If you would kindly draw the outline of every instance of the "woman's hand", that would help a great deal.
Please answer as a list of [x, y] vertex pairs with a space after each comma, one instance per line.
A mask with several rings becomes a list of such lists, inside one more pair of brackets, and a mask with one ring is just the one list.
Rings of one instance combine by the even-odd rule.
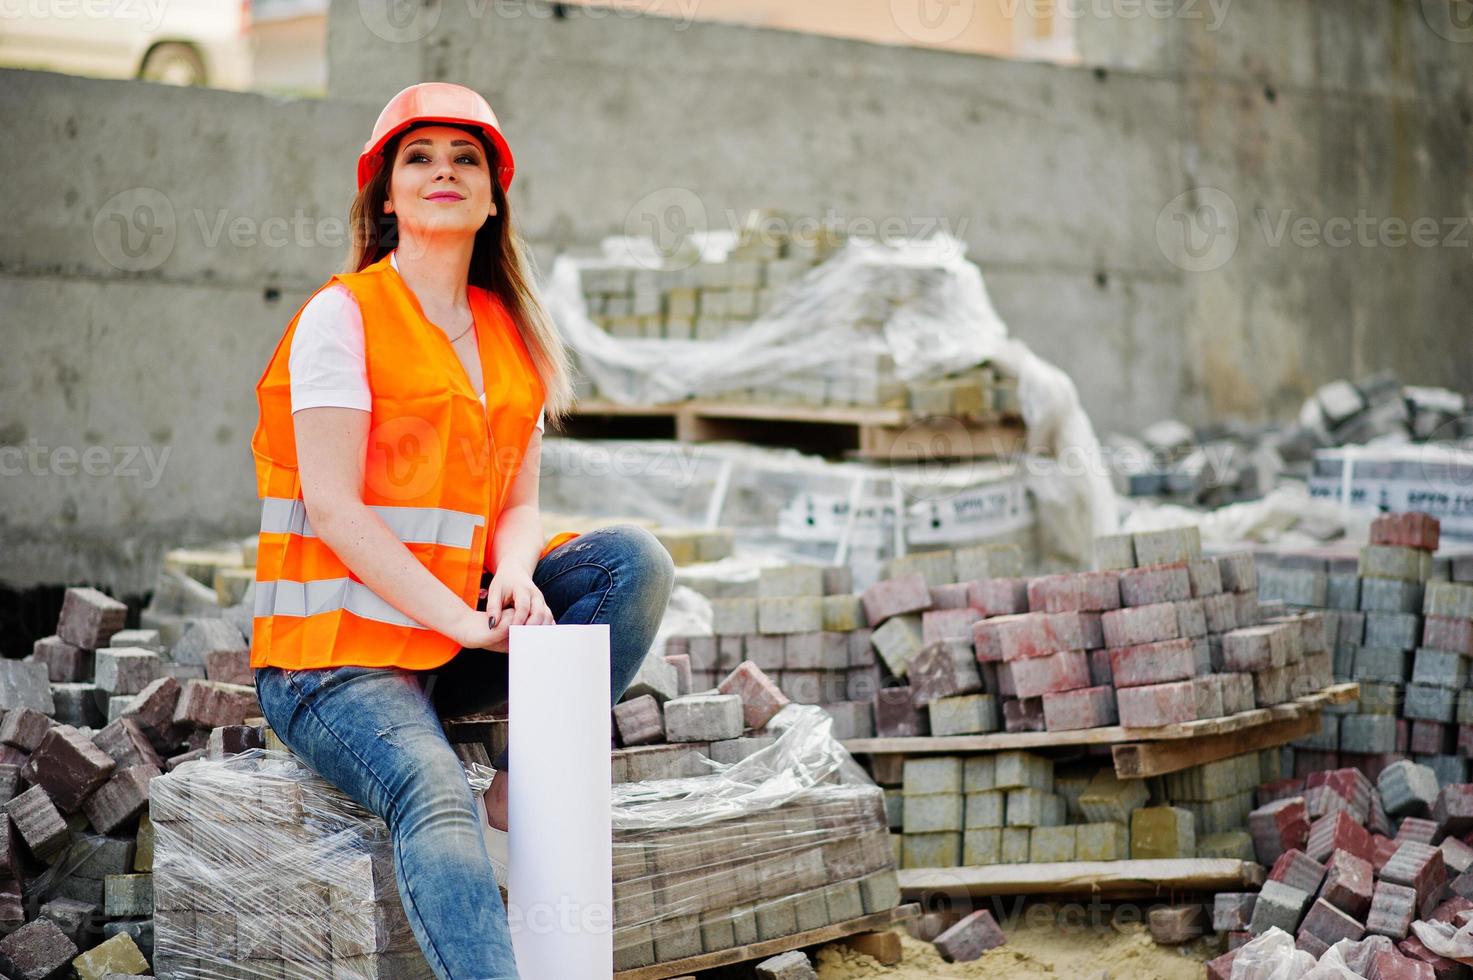
[[493, 576], [488, 586], [486, 610], [491, 613], [493, 626], [498, 629], [518, 625], [553, 625], [554, 620], [540, 591], [533, 582], [531, 574], [517, 567], [503, 565]]
[[[486, 649], [498, 652], [508, 652], [509, 630], [512, 625], [553, 625], [555, 621], [540, 591], [525, 572], [507, 568], [496, 572], [488, 586], [485, 610], [467, 609], [451, 637], [463, 647]], [[491, 610], [498, 610], [493, 621]]]
[[[493, 644], [498, 641], [498, 633], [490, 626], [488, 613], [483, 610], [467, 608], [456, 624], [454, 628], [448, 635], [463, 648], [480, 649], [497, 649]], [[500, 650], [505, 653], [505, 630], [500, 633], [501, 646]]]

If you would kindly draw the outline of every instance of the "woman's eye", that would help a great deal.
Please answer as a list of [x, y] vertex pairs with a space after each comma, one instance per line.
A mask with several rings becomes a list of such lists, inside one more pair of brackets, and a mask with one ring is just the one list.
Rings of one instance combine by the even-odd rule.
[[[467, 153], [461, 155], [457, 158], [457, 162], [463, 162], [474, 166], [477, 162], [477, 158], [471, 154]], [[421, 152], [413, 152], [406, 160], [407, 163], [412, 163], [421, 160], [429, 160], [428, 156]]]

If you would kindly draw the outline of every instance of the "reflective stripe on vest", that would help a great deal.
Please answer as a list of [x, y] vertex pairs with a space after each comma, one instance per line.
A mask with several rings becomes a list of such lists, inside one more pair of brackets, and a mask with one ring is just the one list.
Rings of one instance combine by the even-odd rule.
[[424, 630], [423, 625], [400, 612], [365, 584], [348, 578], [338, 578], [300, 582], [288, 580], [256, 582], [254, 615], [258, 617], [275, 615], [301, 617], [339, 610], [346, 610], [360, 617], [390, 624]]
[[[475, 530], [486, 523], [483, 515], [435, 507], [370, 505], [370, 509], [376, 513], [403, 543], [436, 544], [454, 548], [469, 548], [473, 545]], [[304, 502], [298, 499], [267, 497], [262, 500], [261, 533], [296, 534], [305, 537], [317, 537], [309, 523]]]

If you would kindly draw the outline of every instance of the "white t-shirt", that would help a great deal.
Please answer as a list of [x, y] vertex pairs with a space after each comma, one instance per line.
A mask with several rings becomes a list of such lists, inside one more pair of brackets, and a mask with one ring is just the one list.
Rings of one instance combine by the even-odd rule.
[[[351, 291], [339, 282], [313, 296], [303, 309], [293, 336], [289, 357], [292, 413], [314, 407], [340, 407], [371, 411], [371, 394], [366, 367], [365, 343], [360, 309]], [[544, 430], [545, 412], [538, 418], [537, 429]], [[394, 269], [398, 269], [395, 252], [390, 252], [390, 262]], [[484, 391], [480, 397], [484, 406]]]

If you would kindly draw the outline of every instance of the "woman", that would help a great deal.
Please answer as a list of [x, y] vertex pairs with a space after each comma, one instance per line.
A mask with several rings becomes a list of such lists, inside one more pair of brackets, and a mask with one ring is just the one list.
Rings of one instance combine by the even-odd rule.
[[[514, 625], [607, 623], [610, 627], [612, 700], [623, 694], [648, 650], [672, 588], [672, 559], [648, 531], [624, 525], [543, 541], [537, 500], [543, 412], [559, 417], [572, 401], [565, 350], [533, 289], [523, 246], [511, 223], [505, 194], [513, 173], [513, 159], [486, 100], [462, 86], [430, 82], [405, 89], [386, 106], [358, 163], [358, 195], [352, 206], [354, 244], [347, 270], [325, 283], [293, 318], [256, 388], [262, 416], [252, 440], [262, 511], [251, 662], [264, 715], [278, 736], [319, 773], [387, 822], [393, 837], [397, 883], [412, 930], [438, 978], [516, 978], [507, 920], [469, 785], [437, 717], [491, 709], [505, 701], [508, 631]], [[505, 754], [486, 800], [491, 825], [506, 829]]]

